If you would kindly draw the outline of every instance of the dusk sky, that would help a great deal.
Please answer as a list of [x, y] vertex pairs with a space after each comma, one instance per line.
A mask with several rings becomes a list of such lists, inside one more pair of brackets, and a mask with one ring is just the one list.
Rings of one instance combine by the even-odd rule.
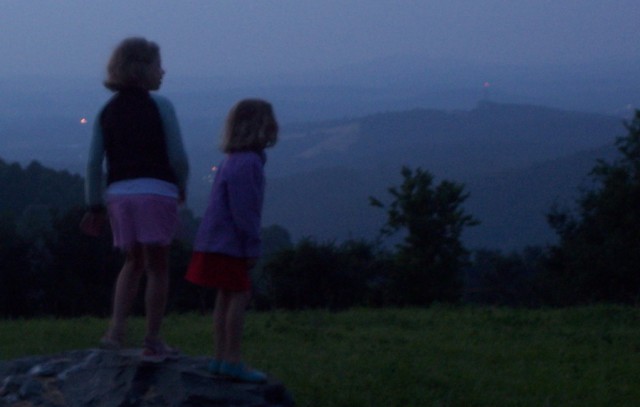
[[102, 77], [111, 50], [122, 38], [133, 35], [144, 36], [159, 43], [168, 75], [223, 76], [231, 74], [280, 73], [333, 68], [401, 55], [412, 55], [431, 60], [465, 60], [474, 63], [523, 65], [569, 65], [585, 63], [633, 63], [640, 67], [640, 0], [443, 0], [433, 1], [331, 0], [229, 1], [197, 0], [186, 1], [78, 0], [38, 0], [20, 1], [0, 0], [1, 54], [0, 79], [20, 74]]

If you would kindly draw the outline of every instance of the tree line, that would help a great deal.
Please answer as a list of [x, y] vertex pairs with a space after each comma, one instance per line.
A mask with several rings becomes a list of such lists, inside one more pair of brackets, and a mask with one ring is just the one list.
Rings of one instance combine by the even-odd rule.
[[[518, 252], [507, 253], [491, 250], [468, 251], [460, 239], [465, 230], [482, 222], [464, 210], [464, 202], [468, 197], [463, 184], [447, 180], [436, 183], [433, 174], [420, 168], [402, 168], [400, 185], [390, 187], [386, 197], [371, 197], [369, 203], [387, 214], [379, 235], [369, 240], [351, 240], [343, 242], [320, 242], [308, 237], [294, 243], [284, 227], [273, 225], [263, 229], [264, 256], [253, 272], [255, 308], [262, 310], [322, 308], [336, 310], [357, 306], [427, 306], [434, 303], [465, 303], [528, 307], [547, 306], [568, 306], [601, 302], [636, 304], [640, 296], [640, 111], [625, 125], [629, 134], [616, 140], [619, 155], [613, 162], [597, 161], [591, 173], [592, 186], [580, 194], [572, 208], [549, 208], [547, 220], [558, 236], [557, 244], [544, 247], [530, 247]], [[114, 279], [122, 263], [121, 254], [112, 249], [109, 232], [98, 239], [79, 234], [78, 224], [82, 215], [82, 178], [63, 171], [52, 171], [35, 162], [24, 168], [0, 160], [0, 282], [0, 317], [108, 315]], [[213, 306], [214, 292], [188, 284], [183, 278], [191, 253], [191, 242], [199, 221], [187, 209], [181, 213], [183, 232], [171, 247], [171, 290], [169, 308], [173, 312], [207, 311]]]

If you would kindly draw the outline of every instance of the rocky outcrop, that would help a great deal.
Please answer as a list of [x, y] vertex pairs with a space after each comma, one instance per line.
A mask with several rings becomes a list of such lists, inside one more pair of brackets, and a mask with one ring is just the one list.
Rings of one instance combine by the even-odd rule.
[[71, 406], [75, 407], [158, 406], [177, 406], [184, 407], [197, 406], [288, 407], [294, 405], [291, 396], [282, 384], [271, 377], [265, 384], [249, 384], [232, 382], [206, 373], [207, 358], [182, 356], [177, 360], [157, 364], [145, 363], [140, 360], [140, 350], [131, 349], [118, 352], [92, 349], [67, 352], [51, 356], [35, 356], [9, 361], [0, 361], [0, 406]]

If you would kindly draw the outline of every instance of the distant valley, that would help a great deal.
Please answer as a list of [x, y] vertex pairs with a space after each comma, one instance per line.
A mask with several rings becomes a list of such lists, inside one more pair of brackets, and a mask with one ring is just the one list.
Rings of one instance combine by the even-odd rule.
[[[349, 238], [374, 239], [384, 220], [383, 210], [369, 207], [368, 196], [387, 199], [387, 188], [400, 182], [400, 170], [403, 165], [422, 168], [434, 174], [438, 180], [447, 179], [464, 183], [471, 196], [464, 207], [483, 223], [463, 236], [468, 246], [508, 250], [551, 242], [555, 236], [546, 224], [545, 215], [554, 201], [569, 206], [597, 158], [612, 158], [614, 138], [626, 134], [620, 116], [564, 110], [525, 104], [480, 101], [474, 107], [453, 109], [415, 108], [346, 115], [336, 119], [290, 120], [307, 115], [306, 110], [294, 115], [295, 98], [289, 98], [287, 103], [275, 104], [282, 126], [281, 141], [270, 153], [267, 167], [268, 189], [264, 218], [265, 225], [278, 224], [289, 230], [295, 239], [307, 236], [322, 240], [341, 240]], [[0, 106], [0, 158], [27, 163], [36, 159], [46, 166], [83, 174], [93, 117], [106, 96], [103, 91], [77, 95], [87, 103], [58, 99], [55, 93], [35, 101], [17, 98], [17, 110], [30, 108], [38, 113], [32, 117], [13, 114], [13, 105], [6, 100]], [[217, 150], [218, 135], [226, 108], [243, 92], [236, 90], [224, 94], [213, 102], [197, 98], [190, 101], [188, 93], [168, 94], [176, 103], [192, 168], [188, 206], [199, 215], [206, 205], [211, 177], [210, 168], [223, 158]], [[318, 103], [330, 104], [330, 96], [308, 95]], [[77, 116], [59, 114], [63, 105], [78, 112]], [[85, 114], [89, 124], [79, 123]], [[366, 94], [360, 93], [355, 96], [365, 100]]]

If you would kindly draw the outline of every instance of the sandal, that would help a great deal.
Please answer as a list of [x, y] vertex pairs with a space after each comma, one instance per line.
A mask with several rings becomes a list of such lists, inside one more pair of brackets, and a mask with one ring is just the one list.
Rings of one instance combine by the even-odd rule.
[[166, 359], [175, 360], [179, 358], [180, 354], [179, 350], [171, 347], [162, 341], [157, 339], [153, 339], [145, 338], [144, 345], [141, 358], [143, 362], [158, 363], [164, 362]]
[[118, 350], [122, 349], [122, 340], [118, 339], [111, 339], [108, 334], [99, 339], [100, 340], [99, 345], [100, 349], [109, 350]]

